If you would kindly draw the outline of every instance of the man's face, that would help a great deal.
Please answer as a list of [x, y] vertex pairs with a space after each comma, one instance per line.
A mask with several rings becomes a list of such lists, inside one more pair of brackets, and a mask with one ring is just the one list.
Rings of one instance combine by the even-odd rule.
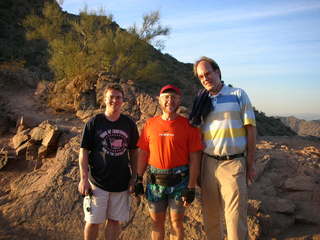
[[201, 61], [197, 66], [197, 74], [200, 81], [203, 86], [206, 90], [210, 91], [214, 89], [219, 85], [220, 81], [220, 73], [219, 69], [213, 70], [212, 66], [207, 62], [205, 61]]
[[105, 95], [105, 100], [106, 108], [108, 108], [114, 111], [120, 111], [121, 107], [123, 103], [123, 96], [121, 92], [116, 90], [110, 89], [110, 91], [109, 89]]
[[171, 92], [166, 92], [168, 93], [164, 93], [160, 94], [159, 99], [159, 103], [161, 108], [163, 112], [168, 113], [168, 114], [176, 112], [180, 104], [180, 99], [181, 99], [179, 95], [175, 93]]

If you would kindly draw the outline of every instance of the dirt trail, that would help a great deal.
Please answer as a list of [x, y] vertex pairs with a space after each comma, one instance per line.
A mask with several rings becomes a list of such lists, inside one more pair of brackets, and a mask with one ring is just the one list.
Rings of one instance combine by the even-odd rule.
[[34, 95], [34, 89], [27, 88], [12, 92], [6, 92], [1, 94], [8, 102], [7, 107], [17, 118], [23, 116], [24, 120], [28, 127], [33, 127], [46, 120], [49, 120], [57, 124], [61, 127], [70, 128], [82, 125], [81, 121], [76, 118], [73, 113], [58, 113], [41, 103], [39, 99]]

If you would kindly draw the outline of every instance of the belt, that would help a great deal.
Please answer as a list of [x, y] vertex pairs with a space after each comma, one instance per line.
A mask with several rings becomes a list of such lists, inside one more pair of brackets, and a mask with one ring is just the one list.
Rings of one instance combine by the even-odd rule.
[[174, 186], [180, 183], [183, 179], [189, 175], [189, 171], [188, 170], [183, 172], [175, 174], [167, 174], [149, 173], [148, 176], [148, 183], [154, 184], [158, 184], [164, 186]]
[[237, 158], [244, 157], [244, 153], [238, 153], [240, 154], [229, 155], [221, 156], [215, 155], [211, 155], [207, 154], [205, 155], [209, 155], [208, 156], [220, 161], [231, 160]]

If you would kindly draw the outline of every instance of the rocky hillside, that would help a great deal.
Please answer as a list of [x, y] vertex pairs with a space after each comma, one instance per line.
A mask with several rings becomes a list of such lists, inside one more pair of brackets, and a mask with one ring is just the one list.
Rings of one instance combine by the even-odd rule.
[[302, 136], [311, 136], [320, 137], [320, 120], [316, 120], [308, 121], [296, 118], [292, 116], [290, 117], [279, 117], [280, 120], [287, 126], [297, 133]]

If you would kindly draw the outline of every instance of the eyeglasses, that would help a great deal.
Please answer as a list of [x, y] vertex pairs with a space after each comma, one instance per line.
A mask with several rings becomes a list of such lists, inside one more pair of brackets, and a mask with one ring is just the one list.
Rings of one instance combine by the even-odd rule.
[[113, 95], [105, 97], [110, 100], [123, 100], [123, 97], [121, 96], [111, 96]]
[[176, 94], [172, 93], [162, 93], [164, 94], [160, 94], [160, 98], [164, 100], [168, 100], [171, 99], [176, 100], [180, 99], [180, 96]]

